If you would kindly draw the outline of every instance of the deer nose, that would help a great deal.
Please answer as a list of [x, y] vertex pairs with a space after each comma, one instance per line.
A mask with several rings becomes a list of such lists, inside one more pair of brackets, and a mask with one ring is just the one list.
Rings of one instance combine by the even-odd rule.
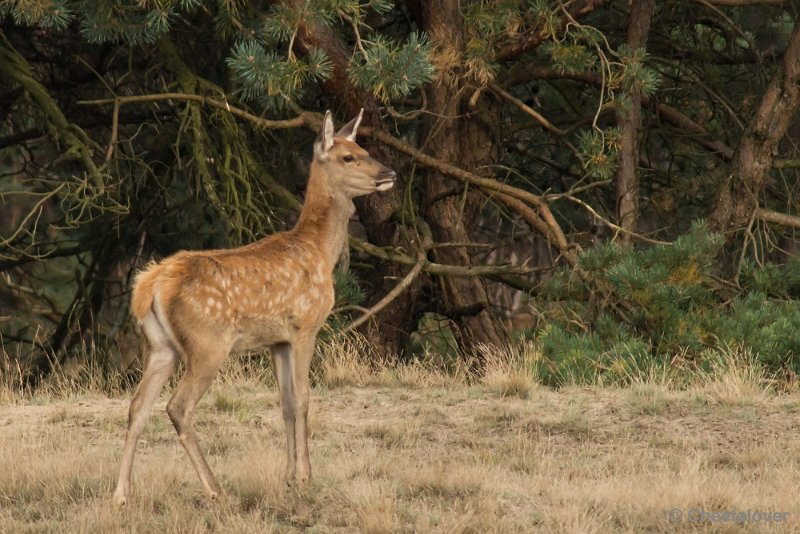
[[393, 185], [396, 177], [396, 172], [389, 168], [385, 168], [379, 175], [375, 181], [375, 185], [378, 190], [383, 191], [390, 189]]

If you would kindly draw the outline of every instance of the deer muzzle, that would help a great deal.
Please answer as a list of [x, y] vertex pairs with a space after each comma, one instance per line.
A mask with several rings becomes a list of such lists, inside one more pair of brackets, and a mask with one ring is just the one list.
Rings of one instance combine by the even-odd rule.
[[375, 186], [378, 191], [385, 191], [390, 189], [393, 187], [396, 177], [396, 172], [388, 168], [384, 168], [374, 182]]

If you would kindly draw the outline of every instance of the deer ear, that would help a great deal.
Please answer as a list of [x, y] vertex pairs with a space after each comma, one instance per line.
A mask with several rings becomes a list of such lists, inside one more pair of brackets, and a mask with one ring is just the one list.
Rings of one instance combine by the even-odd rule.
[[314, 152], [315, 156], [320, 156], [326, 154], [333, 144], [334, 130], [331, 111], [326, 111], [322, 126], [319, 132], [316, 140], [314, 144]]
[[358, 116], [342, 127], [336, 135], [339, 137], [343, 137], [352, 142], [356, 141], [357, 130], [360, 124], [363, 117], [364, 110], [362, 107], [358, 115]]

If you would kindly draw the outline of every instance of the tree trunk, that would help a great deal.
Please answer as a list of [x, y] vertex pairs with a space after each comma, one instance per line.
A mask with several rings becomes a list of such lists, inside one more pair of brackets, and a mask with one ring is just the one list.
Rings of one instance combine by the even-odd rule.
[[786, 132], [800, 104], [800, 24], [795, 24], [783, 56], [782, 64], [771, 80], [755, 114], [748, 125], [734, 154], [727, 175], [722, 181], [715, 206], [710, 217], [711, 224], [718, 231], [727, 232], [744, 228], [755, 213], [779, 142]]
[[[431, 84], [428, 91], [431, 114], [421, 139], [427, 139], [424, 150], [441, 161], [459, 164], [467, 168], [476, 168], [479, 162], [486, 163], [492, 144], [483, 125], [474, 117], [463, 117], [462, 103], [466, 92], [457, 76]], [[456, 328], [461, 352], [466, 356], [478, 356], [478, 344], [501, 346], [508, 342], [508, 333], [503, 323], [492, 310], [483, 280], [479, 278], [442, 277], [431, 282], [439, 286], [432, 292], [441, 296], [438, 310], [451, 319]], [[460, 184], [437, 173], [429, 173], [424, 176], [422, 205], [424, 217], [429, 225], [435, 243], [464, 243], [472, 241], [466, 221], [470, 220], [469, 211], [474, 207]], [[422, 15], [425, 29], [433, 41], [442, 48], [453, 47], [460, 49], [463, 23], [458, 0], [435, 0], [424, 3]], [[433, 253], [437, 262], [458, 265], [471, 265], [469, 249], [463, 246], [438, 247]]]
[[[630, 94], [630, 106], [618, 113], [618, 122], [621, 128], [621, 145], [616, 179], [617, 197], [617, 214], [620, 227], [625, 231], [621, 237], [624, 242], [631, 242], [632, 234], [636, 232], [639, 213], [639, 177], [637, 173], [638, 166], [642, 100], [640, 92], [634, 89]], [[631, 4], [628, 31], [627, 44], [632, 52], [645, 47], [650, 27], [650, 23], [655, 7], [655, 0], [633, 0]]]
[[[379, 328], [365, 327], [365, 331], [383, 359], [389, 360], [402, 355], [410, 335], [416, 327], [420, 305], [418, 300], [425, 276], [419, 276], [387, 306], [374, 315], [374, 319]], [[402, 201], [401, 196], [406, 186], [405, 180], [398, 175], [398, 182], [389, 194], [369, 195], [355, 200], [359, 217], [365, 228], [370, 242], [382, 246], [397, 246], [409, 251], [417, 250], [421, 245], [415, 242], [413, 233], [410, 228], [398, 225], [393, 221], [393, 216], [401, 209]], [[370, 305], [392, 290], [399, 279], [403, 278], [410, 268], [393, 262], [385, 262], [379, 266], [372, 279], [374, 289]]]

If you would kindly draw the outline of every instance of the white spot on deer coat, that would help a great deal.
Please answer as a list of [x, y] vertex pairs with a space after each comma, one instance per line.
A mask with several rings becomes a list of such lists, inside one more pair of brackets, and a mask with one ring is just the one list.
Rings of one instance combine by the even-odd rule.
[[298, 296], [295, 303], [295, 308], [297, 309], [298, 313], [303, 314], [307, 312], [309, 308], [310, 304], [308, 296], [305, 294], [301, 294], [303, 295]]

